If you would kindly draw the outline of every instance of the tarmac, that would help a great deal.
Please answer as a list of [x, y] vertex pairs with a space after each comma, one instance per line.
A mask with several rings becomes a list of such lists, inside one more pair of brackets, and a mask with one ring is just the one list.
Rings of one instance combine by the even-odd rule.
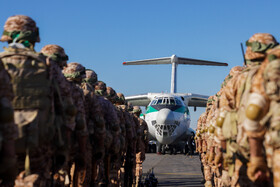
[[203, 178], [201, 170], [200, 160], [198, 155], [191, 156], [187, 156], [182, 154], [172, 155], [167, 154], [165, 155], [158, 155], [154, 153], [146, 153], [146, 159], [143, 164], [143, 178], [145, 179], [148, 171], [151, 171], [152, 167], [156, 178], [158, 179], [158, 186], [169, 186], [167, 187], [173, 186], [196, 187], [202, 187], [204, 186], [201, 182]]

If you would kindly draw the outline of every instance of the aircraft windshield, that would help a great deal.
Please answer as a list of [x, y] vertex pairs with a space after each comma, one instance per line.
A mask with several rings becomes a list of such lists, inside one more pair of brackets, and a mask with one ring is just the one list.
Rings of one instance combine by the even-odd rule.
[[179, 105], [181, 106], [182, 104], [180, 100], [176, 98], [172, 97], [157, 97], [159, 98], [155, 98], [151, 103], [151, 105]]

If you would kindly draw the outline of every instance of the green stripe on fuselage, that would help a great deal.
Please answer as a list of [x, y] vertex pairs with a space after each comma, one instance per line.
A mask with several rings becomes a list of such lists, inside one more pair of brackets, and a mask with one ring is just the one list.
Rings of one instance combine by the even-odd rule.
[[150, 106], [148, 106], [146, 113], [146, 114], [154, 112], [158, 112], [159, 111], [154, 108]]
[[177, 109], [173, 112], [183, 113], [187, 112], [186, 109], [186, 107], [181, 107]]

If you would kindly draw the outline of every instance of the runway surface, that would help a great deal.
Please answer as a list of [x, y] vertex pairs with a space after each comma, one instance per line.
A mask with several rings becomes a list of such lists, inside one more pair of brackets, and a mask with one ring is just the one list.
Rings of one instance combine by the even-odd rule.
[[143, 177], [152, 168], [154, 168], [154, 172], [155, 176], [158, 180], [159, 184], [158, 186], [174, 186], [203, 187], [201, 183], [202, 178], [203, 180], [200, 163], [198, 155], [195, 155], [191, 157], [179, 154], [177, 155], [159, 155], [152, 153], [146, 154], [146, 159], [143, 164]]

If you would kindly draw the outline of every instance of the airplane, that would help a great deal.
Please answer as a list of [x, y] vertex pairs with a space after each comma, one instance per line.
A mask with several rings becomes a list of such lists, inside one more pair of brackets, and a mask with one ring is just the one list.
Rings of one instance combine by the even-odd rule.
[[194, 136], [195, 132], [190, 126], [190, 115], [188, 107], [194, 107], [195, 112], [197, 107], [206, 107], [208, 96], [190, 93], [177, 93], [177, 67], [179, 64], [192, 65], [224, 66], [229, 66], [225, 63], [179, 57], [173, 55], [170, 57], [159, 58], [142, 60], [123, 62], [123, 65], [147, 65], [170, 64], [172, 65], [171, 78], [171, 86], [170, 93], [150, 93], [125, 97], [126, 101], [130, 102], [132, 105], [146, 107], [146, 113], [142, 116], [148, 125], [149, 137], [152, 142], [156, 141], [156, 152], [165, 154], [165, 148], [169, 148], [171, 153], [177, 150], [178, 146], [181, 143], [185, 144], [189, 136]]

